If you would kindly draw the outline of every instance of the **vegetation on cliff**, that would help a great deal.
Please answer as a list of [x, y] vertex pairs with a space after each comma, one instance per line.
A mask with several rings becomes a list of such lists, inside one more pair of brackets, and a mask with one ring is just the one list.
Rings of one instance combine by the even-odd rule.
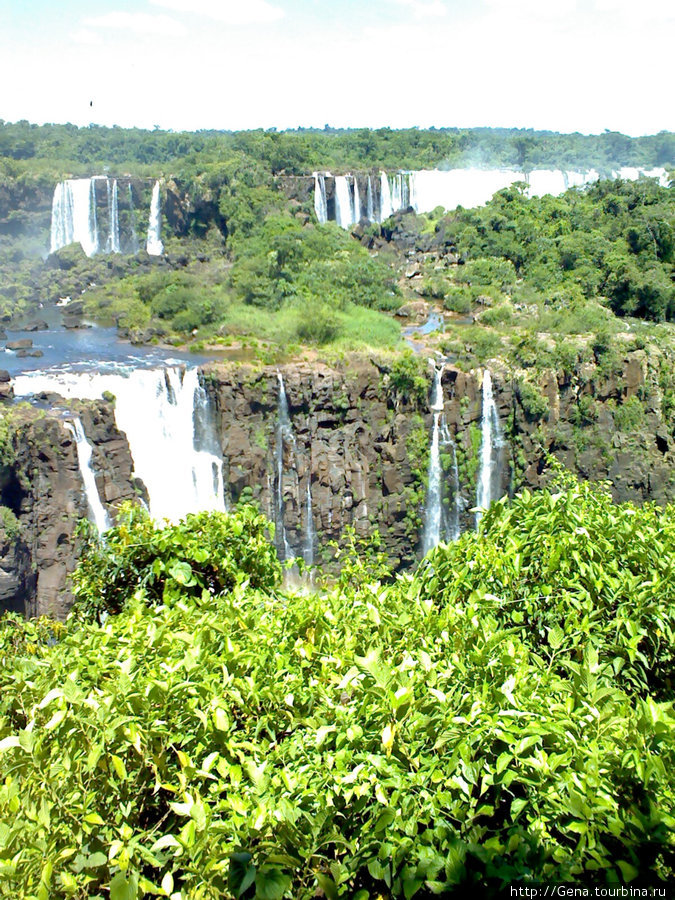
[[[351, 559], [350, 578], [318, 594], [280, 592], [272, 553], [256, 587], [246, 560], [262, 522], [250, 511], [196, 518], [155, 536], [143, 520], [137, 536], [150, 539], [154, 558], [138, 562], [131, 519], [111, 535], [109, 548], [92, 549], [78, 576], [81, 594], [98, 593], [101, 578], [128, 576], [126, 596], [118, 591], [105, 622], [72, 617], [65, 626], [6, 618], [0, 631], [0, 870], [6, 891], [37, 898], [79, 896], [204, 898], [425, 897], [471, 888], [488, 894], [507, 884], [564, 881], [588, 884], [663, 883], [675, 875], [675, 724], [672, 681], [674, 511], [613, 505], [604, 490], [569, 482], [560, 493], [526, 494], [494, 506], [476, 534], [465, 534], [455, 546], [437, 548], [417, 573], [384, 586]], [[197, 552], [204, 539], [235, 578], [213, 581]]]

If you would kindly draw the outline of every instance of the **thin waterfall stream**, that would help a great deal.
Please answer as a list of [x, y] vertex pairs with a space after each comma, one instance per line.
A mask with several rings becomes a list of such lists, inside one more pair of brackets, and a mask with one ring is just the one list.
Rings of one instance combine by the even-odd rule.
[[491, 503], [500, 496], [500, 457], [504, 442], [496, 404], [494, 398], [492, 379], [490, 371], [486, 369], [483, 374], [482, 393], [481, 439], [477, 485], [475, 522], [477, 527], [484, 511], [488, 509]]
[[79, 417], [75, 417], [72, 422], [66, 422], [65, 426], [74, 436], [79, 467], [82, 478], [91, 520], [93, 521], [99, 534], [102, 534], [110, 528], [110, 518], [102, 503], [96, 483], [92, 460], [93, 449], [86, 437], [82, 423]]

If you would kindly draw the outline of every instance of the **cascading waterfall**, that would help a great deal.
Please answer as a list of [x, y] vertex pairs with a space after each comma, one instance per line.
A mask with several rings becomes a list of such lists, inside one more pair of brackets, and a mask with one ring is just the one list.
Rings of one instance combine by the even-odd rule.
[[[444, 397], [442, 383], [444, 364], [434, 365], [434, 377], [430, 407], [433, 414], [433, 423], [430, 446], [427, 495], [425, 503], [425, 519], [422, 543], [423, 554], [427, 553], [443, 539], [447, 541], [456, 540], [460, 533], [461, 498], [459, 491], [459, 480], [455, 446], [444, 419]], [[452, 454], [453, 463], [451, 468], [452, 482], [451, 486], [452, 504], [450, 516], [445, 507], [444, 476], [441, 459], [441, 449], [449, 449]]]
[[120, 253], [120, 234], [118, 204], [118, 184], [116, 178], [112, 182], [112, 186], [110, 179], [106, 179], [108, 208], [109, 233], [106, 248], [108, 252], [116, 253]]
[[335, 176], [335, 215], [337, 224], [344, 228], [348, 228], [353, 223], [352, 216], [353, 193], [350, 189], [348, 176]]
[[311, 475], [308, 471], [306, 490], [305, 517], [303, 556], [304, 561], [308, 565], [313, 565], [316, 542], [316, 536], [313, 515], [311, 489]]
[[320, 224], [325, 224], [328, 220], [327, 198], [326, 194], [325, 175], [318, 172], [314, 174], [315, 183], [314, 192], [314, 206], [317, 219]]
[[275, 508], [275, 539], [278, 554], [282, 560], [292, 558], [294, 554], [287, 539], [284, 517], [285, 505], [283, 485], [284, 469], [284, 451], [287, 443], [295, 450], [295, 440], [291, 423], [287, 397], [282, 374], [277, 372], [279, 390], [278, 399], [275, 455], [276, 459]]
[[380, 208], [379, 221], [382, 222], [391, 216], [394, 210], [393, 209], [391, 191], [389, 180], [387, 174], [382, 170], [380, 177]]
[[79, 242], [87, 256], [92, 257], [99, 249], [96, 202], [95, 178], [69, 179], [57, 185], [54, 192], [52, 207], [50, 251], [52, 253], [72, 243]]
[[164, 249], [161, 239], [161, 207], [160, 182], [156, 181], [153, 187], [146, 245], [146, 250], [149, 255], [156, 256], [163, 255]]
[[139, 243], [136, 231], [135, 218], [135, 212], [133, 200], [133, 194], [131, 185], [129, 182], [128, 189], [129, 221], [130, 221], [129, 236], [129, 252], [133, 254], [137, 253], [139, 249]]
[[361, 212], [361, 204], [359, 191], [358, 176], [352, 176], [353, 196], [353, 222], [356, 223], [360, 222], [362, 213]]
[[126, 433], [134, 465], [134, 474], [143, 481], [148, 491], [150, 512], [157, 521], [166, 518], [176, 522], [188, 513], [206, 510], [224, 510], [222, 456], [217, 448], [217, 438], [204, 435], [208, 428], [215, 430], [212, 413], [200, 383], [198, 369], [173, 366], [159, 369], [135, 369], [125, 375], [118, 372], [49, 372], [18, 376], [15, 380], [15, 394], [22, 397], [48, 390], [70, 398], [99, 399], [105, 391], [115, 395], [115, 417], [118, 428]]
[[92, 462], [92, 456], [93, 450], [86, 437], [82, 423], [79, 417], [75, 417], [72, 422], [66, 422], [65, 427], [74, 435], [79, 467], [81, 473], [90, 515], [99, 533], [102, 534], [110, 528], [110, 518], [101, 501], [96, 482]]
[[55, 188], [52, 203], [50, 249], [50, 253], [54, 253], [59, 249], [74, 242], [73, 231], [73, 223], [74, 219], [73, 206], [74, 199], [72, 189], [68, 181], [57, 183]]
[[372, 175], [368, 173], [367, 188], [367, 218], [370, 223], [376, 221], [375, 214], [374, 192]]
[[483, 513], [500, 494], [500, 456], [504, 443], [499, 417], [493, 393], [492, 379], [490, 371], [486, 369], [483, 375], [482, 394], [481, 439], [476, 501], [477, 511], [475, 517], [477, 527], [479, 523]]

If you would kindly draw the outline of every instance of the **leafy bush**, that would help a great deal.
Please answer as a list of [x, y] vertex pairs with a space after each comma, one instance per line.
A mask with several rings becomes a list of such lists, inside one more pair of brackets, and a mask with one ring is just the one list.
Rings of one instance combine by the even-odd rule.
[[[224, 593], [167, 589], [154, 607], [146, 601], [157, 585], [130, 579], [122, 612], [101, 624], [75, 620], [53, 628], [8, 617], [0, 629], [0, 871], [6, 893], [16, 896], [180, 896], [185, 900], [241, 898], [423, 897], [467, 889], [485, 895], [515, 882], [666, 883], [674, 877], [675, 721], [672, 705], [674, 511], [613, 506], [605, 492], [570, 483], [565, 493], [522, 494], [512, 505], [494, 504], [481, 521], [481, 531], [430, 553], [418, 574], [385, 587], [373, 580], [380, 568], [351, 566], [352, 577], [327, 593], [280, 596], [239, 581]], [[220, 542], [198, 527], [194, 536], [214, 546]], [[246, 547], [246, 518], [233, 517], [228, 528], [240, 523]], [[222, 531], [226, 518], [210, 517], [209, 524]], [[147, 524], [139, 520], [138, 542], [146, 537]], [[260, 522], [250, 514], [253, 543]]]
[[525, 414], [531, 420], [536, 420], [548, 415], [549, 411], [549, 401], [534, 384], [524, 381], [520, 381], [517, 386], [518, 398]]
[[125, 602], [139, 590], [149, 602], [168, 601], [179, 597], [218, 593], [232, 589], [238, 581], [245, 580], [254, 588], [272, 589], [279, 583], [281, 570], [276, 554], [264, 535], [270, 524], [254, 507], [241, 506], [231, 515], [214, 512], [191, 513], [181, 522], [157, 527], [143, 507], [128, 503], [122, 507], [115, 527], [106, 533], [102, 543], [85, 522], [86, 539], [78, 568], [73, 576], [77, 611], [86, 616], [94, 612], [118, 613]]

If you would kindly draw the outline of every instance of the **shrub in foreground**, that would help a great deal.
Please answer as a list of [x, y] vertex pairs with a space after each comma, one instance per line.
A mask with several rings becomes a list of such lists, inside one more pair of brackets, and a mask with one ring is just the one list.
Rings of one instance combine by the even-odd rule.
[[[100, 624], [72, 619], [53, 636], [42, 625], [9, 619], [0, 633], [0, 882], [8, 895], [40, 898], [170, 896], [180, 898], [423, 898], [471, 889], [484, 894], [508, 884], [564, 880], [599, 884], [667, 880], [675, 875], [675, 719], [667, 680], [659, 680], [661, 699], [650, 697], [640, 639], [615, 676], [612, 627], [615, 581], [598, 582], [591, 607], [604, 610], [591, 629], [576, 609], [569, 616], [570, 637], [534, 619], [534, 564], [518, 526], [530, 522], [534, 550], [557, 536], [558, 562], [540, 570], [538, 586], [549, 607], [576, 602], [570, 573], [567, 600], [559, 577], [600, 554], [609, 579], [616, 579], [623, 541], [607, 542], [601, 531], [606, 499], [585, 488], [571, 488], [570, 509], [549, 493], [515, 499], [512, 516], [502, 507], [485, 516], [482, 534], [438, 549], [418, 574], [385, 587], [378, 583], [344, 584], [325, 594], [283, 595], [239, 582], [221, 592], [170, 590], [148, 604], [147, 585], [132, 583], [121, 613]], [[622, 563], [641, 584], [668, 574], [639, 554]], [[649, 531], [657, 556], [671, 555], [668, 511], [662, 533]], [[518, 622], [517, 579], [511, 569], [519, 570], [531, 611]], [[611, 507], [618, 532], [636, 521], [632, 507]], [[495, 596], [486, 594], [489, 561], [495, 572]], [[668, 593], [655, 593], [654, 610], [667, 605]], [[639, 530], [648, 528], [650, 512], [637, 520]]]

